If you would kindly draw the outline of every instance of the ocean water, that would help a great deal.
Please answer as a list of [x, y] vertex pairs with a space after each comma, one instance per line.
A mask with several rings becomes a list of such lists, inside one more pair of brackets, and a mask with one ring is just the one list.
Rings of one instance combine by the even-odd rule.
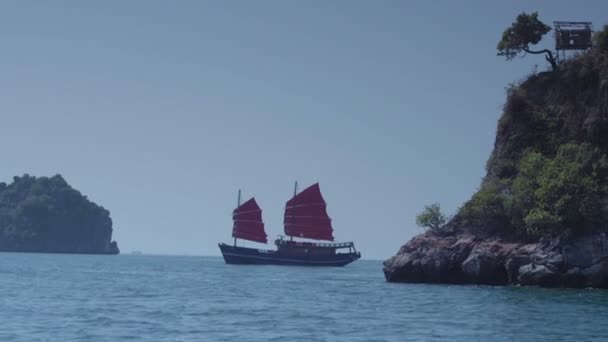
[[326, 268], [225, 265], [220, 257], [162, 256], [107, 256], [0, 253], [0, 341], [490, 341], [608, 341], [608, 291], [501, 287], [400, 284], [385, 283], [381, 271], [381, 262], [360, 260], [344, 268]]

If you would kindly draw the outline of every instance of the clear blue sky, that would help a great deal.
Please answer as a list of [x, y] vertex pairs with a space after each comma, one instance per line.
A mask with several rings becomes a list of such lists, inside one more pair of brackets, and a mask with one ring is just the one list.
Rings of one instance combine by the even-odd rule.
[[528, 74], [536, 64], [545, 68], [543, 57], [534, 56], [507, 62], [495, 55], [495, 46], [502, 32], [521, 11], [539, 11], [542, 20], [591, 20], [599, 29], [608, 11], [607, 1], [441, 1], [143, 1], [8, 1], [0, 3], [0, 127], [1, 181], [12, 181], [12, 176], [27, 173], [37, 176], [62, 174], [70, 184], [112, 212], [114, 235], [123, 252], [218, 255], [217, 242], [230, 241], [231, 217], [239, 187], [246, 197], [254, 195], [262, 207], [270, 238], [282, 233], [282, 210], [296, 179], [303, 186], [319, 181], [333, 219], [336, 239], [354, 241], [365, 257], [378, 259], [390, 256], [408, 239], [423, 230], [415, 226], [415, 215], [424, 205], [438, 200], [450, 215], [477, 189], [494, 141], [496, 123], [504, 100], [504, 87]]

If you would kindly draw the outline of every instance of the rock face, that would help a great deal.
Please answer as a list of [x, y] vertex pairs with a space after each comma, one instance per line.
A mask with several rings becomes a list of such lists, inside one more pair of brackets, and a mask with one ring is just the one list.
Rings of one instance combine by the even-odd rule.
[[78, 191], [69, 186], [65, 180], [59, 175], [52, 177], [33, 177], [25, 175], [21, 177], [14, 177], [13, 184], [0, 183], [0, 251], [33, 252], [70, 253], [118, 254], [119, 250], [116, 242], [111, 240], [112, 234], [112, 222], [109, 211], [90, 201]]
[[604, 232], [574, 239], [564, 239], [559, 237], [548, 239], [542, 239], [537, 243], [529, 244], [508, 242], [499, 240], [480, 239], [467, 233], [461, 233], [450, 236], [439, 236], [428, 232], [414, 238], [404, 245], [397, 254], [384, 262], [384, 273], [387, 281], [398, 282], [450, 283], [461, 284], [514, 285], [528, 285], [548, 287], [585, 287], [608, 288], [608, 237]]

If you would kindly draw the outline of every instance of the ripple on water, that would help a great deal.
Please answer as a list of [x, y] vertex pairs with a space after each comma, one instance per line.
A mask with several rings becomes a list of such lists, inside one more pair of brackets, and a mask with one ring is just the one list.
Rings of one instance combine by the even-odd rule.
[[83, 341], [133, 340], [138, 341], [236, 341], [477, 341], [608, 340], [608, 290], [572, 290], [502, 287], [405, 284], [389, 284], [384, 281], [379, 261], [359, 261], [345, 268], [300, 268], [269, 266], [226, 266], [220, 258], [143, 256], [135, 258], [126, 256], [77, 256], [3, 253], [0, 264], [2, 298], [0, 341], [31, 341], [40, 340]]

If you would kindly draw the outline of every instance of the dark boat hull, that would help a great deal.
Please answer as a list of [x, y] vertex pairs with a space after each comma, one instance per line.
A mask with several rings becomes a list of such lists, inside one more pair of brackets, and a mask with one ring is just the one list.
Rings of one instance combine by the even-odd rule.
[[313, 252], [308, 255], [293, 255], [289, 253], [284, 253], [279, 250], [268, 250], [234, 246], [221, 243], [219, 246], [225, 261], [228, 264], [272, 265], [309, 266], [344, 266], [360, 258], [360, 253], [356, 252], [341, 253], [337, 253], [329, 255], [315, 255]]

